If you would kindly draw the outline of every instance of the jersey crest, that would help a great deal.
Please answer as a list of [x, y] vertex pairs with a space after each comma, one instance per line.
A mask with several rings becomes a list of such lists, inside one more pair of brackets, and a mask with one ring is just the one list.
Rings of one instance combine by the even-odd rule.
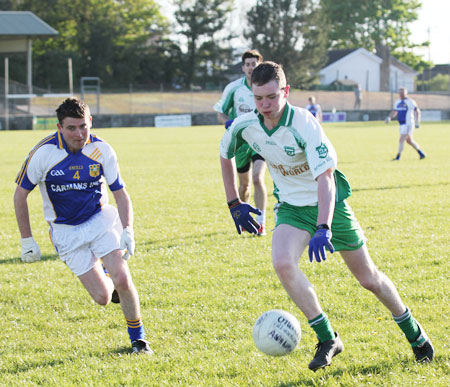
[[284, 149], [287, 155], [290, 156], [295, 156], [295, 148], [290, 146], [284, 146]]
[[326, 158], [328, 154], [328, 150], [327, 146], [323, 143], [321, 143], [321, 145], [317, 147], [316, 148], [317, 153], [318, 151], [319, 158]]
[[91, 164], [93, 165], [89, 165], [89, 173], [91, 177], [95, 177], [99, 176], [100, 170], [100, 164]]

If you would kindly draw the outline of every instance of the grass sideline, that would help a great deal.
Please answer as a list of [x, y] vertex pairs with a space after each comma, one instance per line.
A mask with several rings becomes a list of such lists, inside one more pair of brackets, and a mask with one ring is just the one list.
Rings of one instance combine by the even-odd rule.
[[[45, 385], [77, 386], [81, 385], [212, 386], [450, 386], [450, 310], [448, 220], [450, 216], [448, 145], [450, 141], [449, 123], [424, 123], [414, 136], [429, 157], [421, 161], [411, 148], [407, 147], [400, 163], [390, 161], [397, 151], [398, 125], [377, 123], [327, 124], [325, 130], [337, 149], [340, 169], [348, 176], [354, 192], [349, 201], [366, 233], [369, 249], [376, 264], [393, 280], [406, 303], [428, 332], [436, 349], [436, 361], [430, 365], [415, 364], [409, 345], [385, 308], [357, 284], [337, 254], [330, 256], [325, 264], [310, 264], [304, 254], [299, 264], [315, 287], [325, 311], [347, 347], [326, 370], [313, 373], [306, 368], [314, 353], [315, 336], [282, 288], [271, 265], [271, 238], [238, 237], [225, 203], [218, 159], [218, 144], [223, 133], [223, 127], [100, 129], [93, 132], [109, 142], [117, 151], [123, 176], [134, 204], [137, 251], [129, 262], [141, 299], [142, 315], [155, 356], [151, 358], [130, 356], [125, 324], [119, 305], [97, 306], [56, 255], [49, 241], [39, 193], [31, 193], [29, 200], [34, 235], [43, 253], [42, 262], [21, 264], [19, 236], [13, 209], [14, 179], [27, 153], [48, 131], [22, 131], [0, 132], [0, 212], [3, 226], [0, 232], [0, 300], [1, 309], [0, 386]], [[260, 313], [273, 308], [285, 309], [297, 317], [303, 329], [300, 346], [292, 355], [272, 359], [258, 352], [252, 341], [252, 325]], [[268, 210], [268, 230], [273, 226], [273, 214]], [[270, 194], [269, 208], [275, 201]]]

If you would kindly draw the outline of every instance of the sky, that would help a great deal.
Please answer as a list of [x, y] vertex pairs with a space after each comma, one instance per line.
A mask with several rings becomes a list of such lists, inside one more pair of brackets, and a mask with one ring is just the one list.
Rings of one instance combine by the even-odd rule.
[[421, 49], [417, 49], [416, 53], [423, 55], [426, 60], [430, 59], [436, 64], [450, 64], [450, 1], [446, 0], [422, 0], [422, 6], [419, 12], [419, 19], [415, 22], [411, 24], [411, 41], [414, 43], [420, 43], [429, 39], [431, 43], [430, 48]]
[[[418, 11], [419, 19], [410, 25], [411, 35], [411, 42], [417, 44], [430, 40], [431, 43], [429, 48], [416, 48], [414, 52], [419, 55], [422, 55], [425, 60], [430, 60], [435, 64], [450, 64], [450, 0], [421, 0], [422, 6]], [[232, 24], [233, 29], [240, 29], [242, 25], [239, 20], [239, 15], [244, 15], [247, 10], [251, 8], [252, 5], [256, 3], [256, 0], [235, 0], [236, 7], [235, 14]], [[174, 7], [169, 5], [167, 0], [156, 0], [160, 5], [165, 4], [162, 8], [162, 13], [173, 21], [173, 15]], [[245, 49], [245, 42], [241, 39], [241, 43]], [[336, 0], [340, 2], [345, 0]]]

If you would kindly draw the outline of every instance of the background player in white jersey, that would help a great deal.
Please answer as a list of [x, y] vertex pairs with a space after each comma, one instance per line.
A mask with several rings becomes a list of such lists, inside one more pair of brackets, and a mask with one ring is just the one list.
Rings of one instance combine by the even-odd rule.
[[[218, 111], [218, 120], [228, 128], [236, 117], [254, 110], [255, 105], [250, 86], [251, 75], [253, 70], [263, 59], [262, 55], [256, 50], [247, 50], [242, 56], [242, 71], [245, 73], [243, 77], [230, 83], [225, 88], [221, 100], [214, 105], [214, 110]], [[257, 235], [265, 235], [265, 211], [267, 200], [267, 192], [264, 181], [265, 170], [266, 165], [262, 157], [244, 144], [239, 150], [236, 155], [236, 164], [239, 182], [239, 195], [242, 201], [248, 202], [250, 198], [251, 181], [253, 181], [254, 191], [254, 200], [256, 207], [262, 212], [258, 217], [258, 221], [260, 228]]]
[[309, 103], [306, 107], [307, 110], [311, 112], [316, 119], [320, 122], [322, 122], [322, 110], [320, 105], [316, 103], [315, 97], [314, 96], [310, 96], [308, 99]]
[[394, 116], [397, 116], [400, 127], [399, 126], [400, 136], [397, 156], [392, 160], [396, 161], [400, 160], [401, 154], [404, 148], [404, 143], [405, 141], [410, 145], [418, 152], [420, 159], [426, 158], [425, 154], [420, 148], [413, 138], [413, 134], [414, 128], [420, 128], [420, 123], [421, 113], [419, 108], [414, 100], [408, 97], [408, 92], [406, 88], [399, 88], [399, 95], [400, 99], [395, 102], [393, 110], [390, 113], [386, 118], [385, 122], [388, 124]]
[[221, 142], [221, 164], [226, 196], [231, 214], [238, 230], [245, 229], [255, 233], [257, 228], [250, 213], [258, 210], [239, 200], [234, 175], [234, 153], [240, 143], [245, 142], [264, 157], [275, 184], [275, 190], [281, 204], [278, 210], [277, 222], [272, 241], [272, 255], [274, 268], [282, 284], [291, 298], [307, 318], [319, 340], [316, 353], [308, 368], [315, 370], [330, 365], [332, 357], [344, 350], [341, 339], [333, 329], [311, 284], [298, 266], [300, 257], [309, 243], [309, 260], [320, 262], [326, 259], [326, 248], [331, 252], [339, 251], [347, 266], [363, 287], [371, 291], [387, 307], [413, 347], [417, 361], [432, 361], [434, 354], [432, 344], [420, 326], [403, 303], [395, 287], [388, 277], [377, 269], [368, 252], [363, 233], [350, 207], [345, 200], [352, 192], [344, 175], [338, 169], [336, 152], [317, 120], [305, 109], [294, 107], [287, 103], [289, 88], [282, 67], [272, 62], [263, 62], [252, 73], [252, 85], [257, 111], [237, 118]]
[[[40, 250], [32, 235], [27, 202], [28, 194], [38, 185], [43, 199], [45, 220], [49, 223], [52, 242], [61, 259], [80, 280], [94, 301], [101, 305], [107, 305], [111, 300], [113, 291], [119, 293], [121, 306], [126, 320], [133, 353], [152, 353], [145, 337], [144, 325], [141, 320], [138, 294], [132, 280], [126, 260], [134, 253], [133, 211], [131, 201], [120, 176], [116, 154], [108, 144], [91, 133], [92, 119], [88, 105], [77, 99], [71, 98], [65, 100], [56, 110], [59, 123], [57, 132], [45, 138], [32, 149], [21, 169], [16, 180], [17, 186], [14, 197], [15, 211], [21, 237], [22, 252], [21, 257], [24, 262], [32, 262], [40, 259]], [[108, 199], [105, 184], [109, 184], [118, 208], [107, 204]], [[99, 259], [103, 260], [103, 268]]]

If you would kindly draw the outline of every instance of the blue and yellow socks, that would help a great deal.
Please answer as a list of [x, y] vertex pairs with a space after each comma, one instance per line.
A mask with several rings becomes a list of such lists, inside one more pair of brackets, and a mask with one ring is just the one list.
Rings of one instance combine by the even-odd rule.
[[140, 319], [132, 320], [126, 319], [129, 337], [130, 337], [130, 341], [133, 342], [140, 339], [144, 340], [145, 338], [145, 334], [144, 325], [141, 319], [139, 318]]

